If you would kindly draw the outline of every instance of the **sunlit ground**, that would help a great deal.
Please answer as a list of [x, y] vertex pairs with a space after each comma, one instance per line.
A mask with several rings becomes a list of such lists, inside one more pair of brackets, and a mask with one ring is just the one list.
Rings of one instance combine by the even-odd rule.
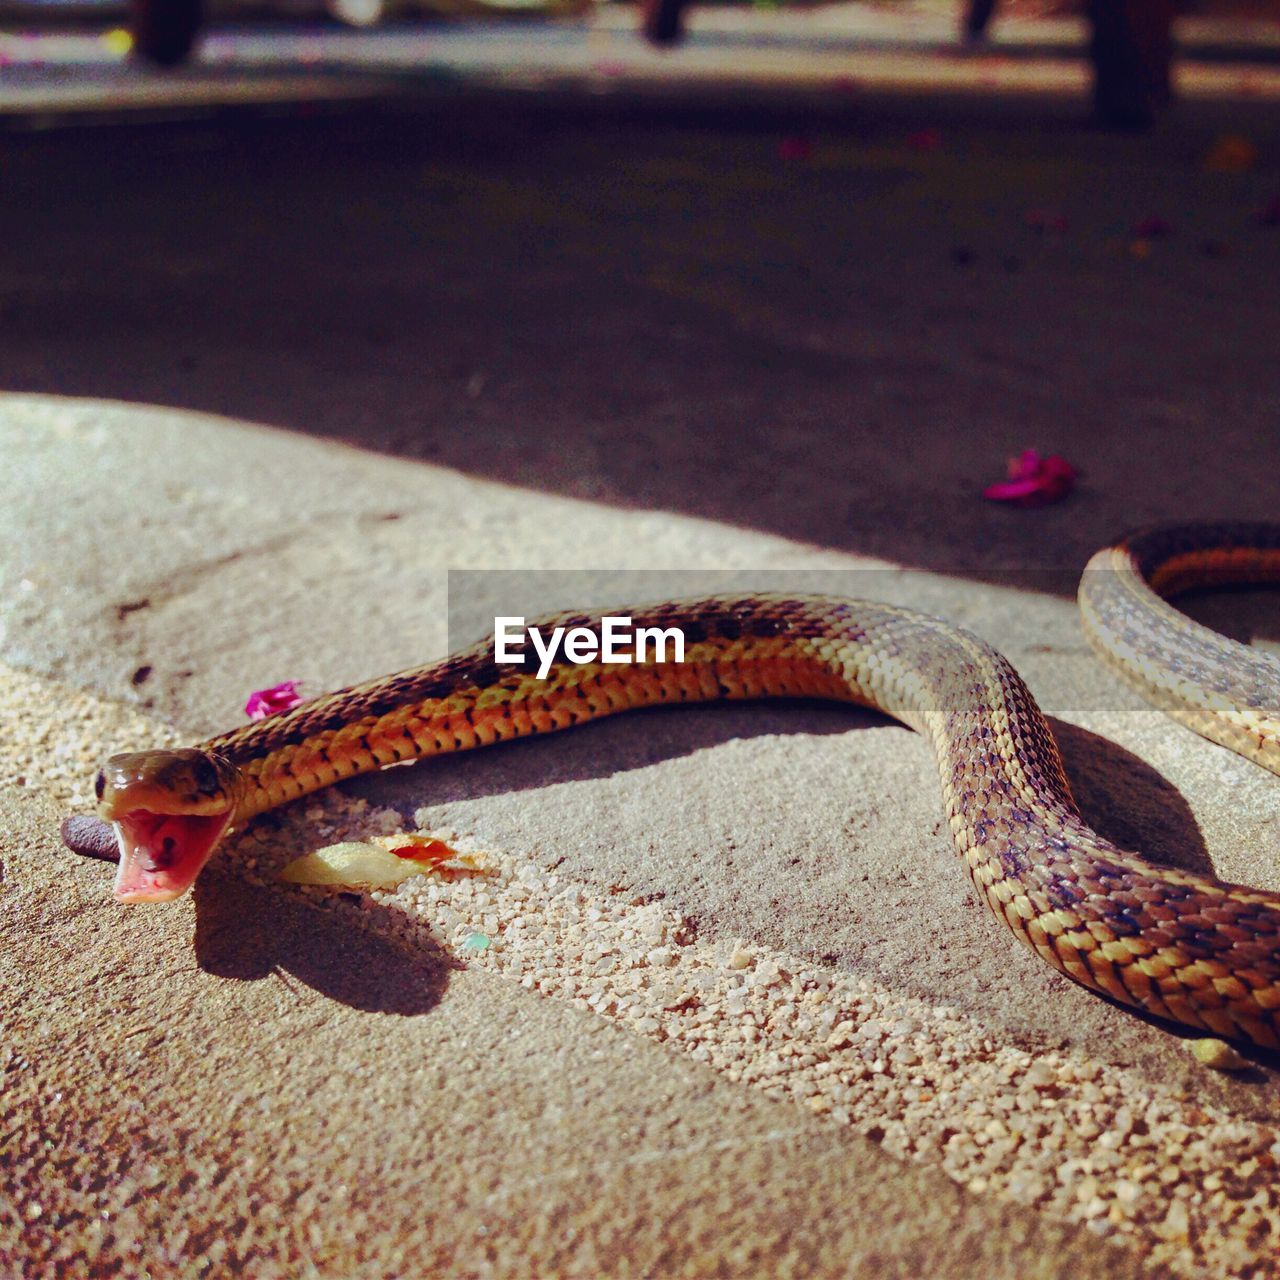
[[[18, 28], [0, 32], [0, 110], [13, 112], [345, 97], [410, 92], [459, 79], [519, 86], [573, 85], [602, 91], [639, 86], [790, 86], [854, 96], [862, 90], [948, 90], [960, 92], [1082, 92], [1087, 86], [1083, 23], [1071, 20], [1000, 23], [990, 45], [977, 54], [961, 49], [949, 16], [887, 17], [884, 10], [844, 5], [802, 12], [694, 8], [686, 42], [674, 51], [656, 51], [639, 38], [635, 11], [621, 6], [599, 8], [581, 19], [403, 19], [364, 32], [311, 19], [263, 22], [214, 18], [189, 66], [177, 72], [156, 72], [130, 59], [131, 37], [123, 26], [85, 30]], [[1223, 57], [1223, 27], [1182, 25], [1178, 86], [1184, 96], [1270, 98], [1280, 95], [1280, 28], [1240, 25], [1230, 28], [1228, 56]]]

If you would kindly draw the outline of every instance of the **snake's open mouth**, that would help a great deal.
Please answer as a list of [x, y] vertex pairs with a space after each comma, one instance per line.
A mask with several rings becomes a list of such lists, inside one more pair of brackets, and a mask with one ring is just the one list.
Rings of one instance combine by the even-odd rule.
[[135, 808], [112, 821], [121, 853], [114, 889], [116, 899], [125, 903], [168, 901], [181, 896], [191, 885], [229, 824], [232, 811], [205, 816], [157, 813]]

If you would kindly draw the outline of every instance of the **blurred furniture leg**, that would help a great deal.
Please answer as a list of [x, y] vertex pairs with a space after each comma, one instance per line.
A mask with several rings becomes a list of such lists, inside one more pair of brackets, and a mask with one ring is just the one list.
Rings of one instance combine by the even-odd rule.
[[643, 0], [641, 29], [644, 36], [650, 43], [659, 46], [668, 46], [678, 43], [684, 35], [683, 16], [689, 0]]
[[985, 40], [988, 27], [996, 6], [997, 0], [969, 0], [964, 21], [964, 37], [968, 43], [978, 43]]
[[202, 0], [129, 0], [130, 27], [135, 55], [160, 66], [173, 66], [185, 60], [192, 50], [203, 19]]
[[1109, 127], [1133, 129], [1150, 127], [1157, 112], [1171, 101], [1171, 75], [1173, 0], [1089, 0], [1088, 11], [1092, 25], [1091, 54], [1094, 70], [1094, 105], [1100, 121]]

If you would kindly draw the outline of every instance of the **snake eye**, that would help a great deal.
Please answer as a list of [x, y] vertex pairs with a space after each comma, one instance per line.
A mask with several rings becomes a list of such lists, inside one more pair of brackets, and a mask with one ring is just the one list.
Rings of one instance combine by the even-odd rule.
[[96, 776], [94, 784], [95, 797], [101, 802], [105, 790], [106, 780], [104, 771], [99, 770]]
[[216, 792], [220, 786], [220, 780], [217, 771], [210, 761], [200, 758], [193, 766], [193, 780], [200, 793], [208, 795]]

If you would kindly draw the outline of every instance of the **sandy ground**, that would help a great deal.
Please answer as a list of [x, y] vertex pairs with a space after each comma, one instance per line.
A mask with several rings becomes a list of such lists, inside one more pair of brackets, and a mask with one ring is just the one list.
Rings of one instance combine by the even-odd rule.
[[[494, 95], [308, 121], [261, 117], [0, 139], [12, 199], [0, 206], [2, 620], [0, 807], [5, 950], [3, 1261], [23, 1274], [482, 1275], [995, 1275], [1269, 1275], [1274, 1258], [1277, 1073], [1265, 1056], [1236, 1078], [1199, 1068], [1179, 1036], [1089, 996], [1022, 951], [980, 910], [948, 845], [926, 744], [878, 719], [823, 707], [740, 707], [657, 713], [358, 783], [256, 825], [179, 905], [127, 911], [109, 902], [109, 870], [61, 851], [55, 824], [86, 797], [100, 753], [201, 736], [236, 722], [247, 690], [296, 676], [318, 691], [437, 656], [510, 588], [555, 608], [665, 581], [799, 582], [910, 602], [976, 628], [1006, 650], [1055, 720], [1084, 811], [1101, 830], [1153, 855], [1277, 888], [1275, 779], [1166, 723], [1113, 684], [1084, 649], [1070, 593], [1090, 550], [1150, 518], [1272, 514], [1276, 457], [1272, 296], [1280, 239], [1253, 216], [1275, 189], [1280, 119], [1266, 104], [1197, 106], [1156, 139], [1106, 139], [1077, 129], [1071, 103], [949, 100], [627, 103]], [[351, 896], [277, 886], [281, 862], [335, 838], [420, 824], [487, 858], [488, 876]], [[1085, 473], [1070, 502], [1030, 514], [983, 505], [977, 491], [1025, 445], [1066, 453]], [[1242, 639], [1274, 639], [1263, 601], [1247, 596], [1192, 607]], [[1262, 159], [1246, 174], [1206, 174], [1200, 159], [1223, 131], [1248, 134]], [[1045, 238], [1024, 225], [1030, 208], [1062, 210], [1068, 232]], [[1135, 249], [1133, 223], [1156, 213], [1176, 232]], [[575, 570], [517, 582], [479, 570]], [[778, 143], [799, 136], [808, 157], [782, 160]]]

